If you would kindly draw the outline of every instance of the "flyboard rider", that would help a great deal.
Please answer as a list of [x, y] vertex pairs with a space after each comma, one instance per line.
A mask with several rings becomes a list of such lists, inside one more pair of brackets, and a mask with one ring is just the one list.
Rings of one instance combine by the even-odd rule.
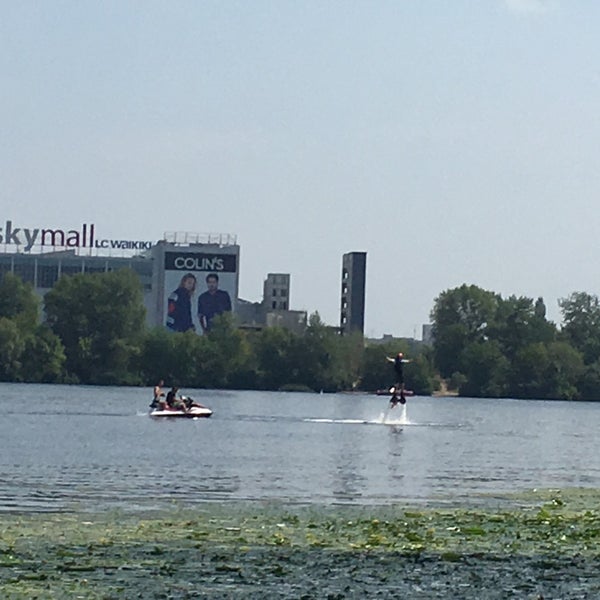
[[392, 396], [390, 400], [390, 405], [392, 408], [399, 403], [404, 404], [406, 403], [406, 398], [404, 392], [404, 381], [403, 364], [412, 362], [410, 361], [412, 360], [404, 358], [403, 352], [398, 352], [395, 357], [390, 357], [386, 356], [386, 360], [394, 364], [395, 379], [396, 383], [392, 389]]

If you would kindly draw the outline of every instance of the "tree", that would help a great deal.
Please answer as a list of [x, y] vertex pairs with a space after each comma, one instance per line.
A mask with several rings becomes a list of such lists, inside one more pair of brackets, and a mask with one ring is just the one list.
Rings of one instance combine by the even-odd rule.
[[62, 276], [53, 289], [45, 295], [45, 306], [48, 322], [52, 329], [60, 338], [65, 348], [67, 371], [84, 383], [107, 384], [138, 383], [139, 378], [132, 368], [140, 351], [144, 328], [145, 310], [143, 304], [141, 285], [136, 274], [127, 268], [114, 272]]
[[522, 348], [517, 354], [512, 366], [512, 372], [509, 378], [511, 393], [517, 397], [524, 398], [563, 399], [574, 399], [579, 397], [578, 384], [584, 374], [584, 365], [581, 353], [565, 342], [553, 342], [549, 344], [537, 343]]
[[462, 286], [442, 292], [436, 299], [431, 314], [433, 327], [434, 347], [434, 361], [442, 376], [449, 377], [455, 372], [465, 372], [466, 366], [464, 352], [470, 344], [484, 341], [487, 337], [487, 328], [494, 318], [500, 298], [497, 294], [484, 290], [476, 286], [463, 284]]
[[439, 380], [436, 376], [433, 366], [430, 348], [424, 347], [415, 357], [412, 361], [406, 365], [406, 376], [407, 386], [418, 395], [431, 395], [434, 390], [438, 389], [439, 385]]
[[382, 344], [375, 344], [367, 346], [364, 351], [363, 366], [360, 381], [360, 390], [373, 391], [380, 389], [389, 389], [395, 382], [395, 375], [393, 365], [385, 358], [395, 356], [398, 352], [402, 352], [410, 358], [411, 362], [407, 363], [404, 368], [406, 387], [419, 395], [430, 395], [437, 386], [436, 375], [433, 367], [430, 348], [422, 344], [409, 345], [407, 341]]
[[536, 342], [549, 343], [556, 338], [556, 327], [545, 319], [545, 309], [541, 298], [534, 304], [533, 300], [524, 296], [518, 297], [513, 295], [505, 299], [499, 298], [496, 313], [487, 329], [488, 339], [497, 341], [503, 354], [512, 360], [520, 348]]
[[207, 383], [206, 387], [215, 387], [219, 388], [232, 387], [240, 387], [244, 384], [254, 387], [256, 380], [256, 367], [252, 358], [248, 342], [243, 333], [236, 327], [233, 315], [228, 311], [215, 317], [212, 323], [210, 331], [207, 337], [208, 342], [204, 355], [201, 359], [203, 364], [203, 375]]
[[545, 319], [546, 315], [546, 307], [542, 297], [538, 297], [535, 304], [534, 309], [534, 313], [536, 317], [543, 319]]
[[340, 389], [359, 389], [365, 348], [365, 342], [363, 334], [357, 331], [340, 336], [336, 339], [337, 345], [336, 368], [340, 369]]
[[4, 317], [0, 317], [0, 380], [5, 381], [20, 381], [22, 378], [22, 365], [20, 361], [24, 348], [24, 343], [16, 322], [12, 319]]
[[305, 383], [316, 391], [335, 391], [351, 384], [351, 376], [348, 369], [348, 365], [344, 363], [344, 357], [341, 351], [342, 345], [341, 338], [337, 332], [322, 321], [318, 312], [309, 315], [309, 323], [304, 335], [297, 340], [296, 349], [301, 352], [295, 361], [298, 367], [300, 383]]
[[566, 341], [582, 352], [586, 364], [591, 364], [600, 358], [600, 302], [597, 296], [583, 292], [575, 292], [566, 298], [558, 301], [563, 317], [563, 326], [561, 332]]
[[170, 386], [175, 385], [179, 387], [208, 387], [206, 379], [203, 375], [206, 359], [210, 351], [207, 337], [198, 335], [191, 330], [183, 333], [170, 331], [162, 327], [158, 327], [147, 332], [142, 342], [139, 363], [139, 370], [145, 383], [150, 384], [162, 379]]
[[509, 393], [514, 396], [520, 398], [545, 398], [548, 391], [548, 384], [547, 375], [549, 368], [549, 358], [546, 344], [541, 343], [532, 343], [518, 350], [514, 358], [509, 376]]
[[254, 351], [256, 355], [259, 385], [263, 389], [277, 390], [286, 384], [291, 383], [294, 376], [291, 354], [291, 348], [294, 336], [289, 330], [278, 327], [270, 327], [261, 331], [255, 342]]
[[393, 385], [395, 376], [392, 365], [386, 359], [387, 356], [393, 356], [399, 351], [396, 345], [392, 344], [373, 344], [366, 347], [364, 351], [364, 355], [362, 371], [360, 379], [360, 389], [367, 391], [375, 391], [379, 389], [386, 389]]
[[23, 379], [28, 382], [43, 383], [54, 383], [62, 381], [64, 374], [65, 355], [63, 346], [60, 340], [45, 323], [38, 326], [33, 334], [27, 336], [24, 341], [24, 350], [22, 354], [22, 365]]
[[584, 367], [580, 380], [577, 386], [581, 400], [600, 400], [600, 360], [598, 360]]
[[507, 377], [510, 363], [502, 351], [497, 341], [479, 341], [472, 344], [465, 350], [466, 380], [459, 390], [462, 395], [476, 397], [505, 397], [507, 390]]
[[5, 273], [0, 283], [0, 317], [4, 317], [15, 321], [16, 326], [21, 333], [32, 332], [37, 325], [39, 316], [39, 302], [35, 294], [31, 285], [23, 282], [21, 278], [11, 273]]

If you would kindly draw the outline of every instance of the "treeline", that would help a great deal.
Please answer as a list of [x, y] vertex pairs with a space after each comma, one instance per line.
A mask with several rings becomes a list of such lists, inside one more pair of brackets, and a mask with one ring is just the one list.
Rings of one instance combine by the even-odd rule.
[[281, 328], [266, 328], [260, 331], [239, 330], [230, 314], [217, 318], [209, 335], [199, 336], [192, 332], [174, 333], [164, 328], [146, 328], [141, 284], [134, 272], [126, 269], [114, 272], [63, 276], [46, 295], [41, 307], [31, 287], [9, 273], [0, 281], [0, 381], [59, 382], [106, 385], [152, 385], [159, 379], [184, 387], [243, 389], [302, 389], [318, 391], [373, 390], [393, 385], [393, 368], [384, 358], [399, 351], [410, 354], [414, 361], [406, 367], [406, 376], [416, 394], [430, 394], [437, 385], [429, 349], [420, 344], [401, 341], [385, 345], [365, 346], [361, 335], [342, 336], [322, 322], [317, 313], [310, 316], [308, 327], [302, 336]]
[[413, 360], [404, 368], [407, 387], [424, 396], [439, 388], [440, 380], [463, 396], [556, 399], [600, 399], [600, 301], [593, 295], [578, 291], [559, 301], [562, 318], [561, 328], [546, 319], [544, 300], [513, 296], [507, 298], [472, 285], [446, 290], [436, 298], [431, 314], [434, 339], [432, 347], [408, 340], [365, 345], [362, 335], [342, 336], [322, 322], [317, 312], [310, 316], [306, 332], [301, 335], [276, 327], [259, 331], [238, 329], [231, 313], [219, 317], [208, 335], [169, 332], [166, 328], [146, 328], [141, 284], [136, 274], [126, 269], [114, 272], [63, 276], [46, 295], [42, 307], [31, 286], [7, 272], [0, 282], [0, 381], [79, 383], [105, 385], [153, 385], [158, 379], [184, 387], [279, 390], [288, 389], [323, 391], [357, 390], [372, 391], [393, 385], [393, 368], [385, 359], [401, 350]]
[[597, 296], [582, 292], [576, 292], [559, 301], [562, 318], [561, 329], [546, 319], [546, 308], [542, 298], [534, 299], [512, 296], [503, 299], [499, 294], [473, 286], [464, 285], [441, 293], [436, 300], [431, 314], [435, 341], [433, 354], [434, 364], [442, 377], [448, 379], [461, 395], [480, 397], [504, 397], [550, 399], [600, 399], [600, 303]]

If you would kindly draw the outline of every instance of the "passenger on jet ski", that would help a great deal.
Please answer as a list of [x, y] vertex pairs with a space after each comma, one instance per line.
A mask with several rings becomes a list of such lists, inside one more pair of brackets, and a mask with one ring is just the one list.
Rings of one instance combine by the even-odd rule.
[[182, 410], [188, 412], [191, 407], [207, 408], [203, 406], [203, 405], [192, 400], [191, 398], [177, 395], [179, 388], [174, 385], [167, 395], [166, 399], [166, 403], [169, 408], [173, 409]]
[[149, 408], [164, 410], [166, 407], [165, 394], [162, 388], [164, 385], [164, 381], [161, 379], [154, 388], [153, 393], [153, 400]]
[[168, 393], [166, 397], [166, 403], [169, 408], [174, 409], [182, 410], [186, 411], [187, 409], [186, 405], [182, 399], [182, 398], [177, 395], [179, 388], [174, 385]]

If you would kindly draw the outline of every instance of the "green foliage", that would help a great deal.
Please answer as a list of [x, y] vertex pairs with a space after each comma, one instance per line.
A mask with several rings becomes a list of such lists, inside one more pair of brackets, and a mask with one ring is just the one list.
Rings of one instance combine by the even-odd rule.
[[62, 381], [63, 373], [64, 353], [62, 345], [47, 327], [38, 325], [39, 309], [39, 302], [31, 286], [10, 273], [6, 273], [0, 283], [0, 379], [7, 381], [46, 382]]
[[422, 351], [416, 355], [412, 362], [406, 365], [406, 376], [407, 380], [410, 384], [410, 388], [418, 395], [431, 395], [433, 391], [437, 390], [439, 386], [439, 381], [437, 377], [433, 366], [433, 362], [428, 348], [424, 347]]
[[0, 317], [0, 380], [5, 381], [22, 381], [22, 366], [20, 361], [24, 348], [24, 343], [20, 334], [16, 321], [5, 317]]
[[429, 395], [436, 389], [438, 384], [432, 361], [430, 348], [422, 344], [414, 344], [410, 347], [408, 341], [404, 341], [384, 344], [375, 344], [367, 346], [364, 351], [363, 367], [360, 382], [360, 389], [370, 391], [381, 389], [387, 389], [395, 383], [395, 376], [393, 364], [386, 359], [386, 357], [394, 357], [398, 352], [402, 352], [412, 360], [404, 366], [405, 379], [407, 383], [406, 387], [410, 389], [419, 395]]
[[508, 360], [501, 350], [499, 342], [486, 340], [473, 343], [464, 350], [464, 357], [466, 368], [466, 380], [459, 390], [461, 395], [476, 397], [502, 397], [506, 395], [507, 387], [507, 376], [510, 364]]
[[39, 302], [31, 287], [9, 273], [0, 280], [0, 379], [8, 381], [74, 381], [99, 384], [151, 384], [161, 378], [170, 384], [189, 387], [256, 389], [306, 389], [329, 391], [356, 389], [368, 391], [390, 387], [394, 382], [393, 366], [385, 359], [401, 350], [412, 360], [405, 365], [406, 386], [422, 396], [436, 390], [440, 375], [448, 379], [447, 386], [469, 396], [581, 399], [600, 399], [600, 301], [593, 295], [577, 291], [559, 302], [565, 324], [560, 331], [547, 319], [543, 298], [505, 297], [469, 284], [442, 292], [435, 301], [432, 313], [434, 344], [431, 348], [411, 339], [366, 346], [361, 334], [343, 336], [323, 322], [317, 312], [311, 315], [304, 335], [280, 328], [267, 328], [262, 331], [240, 331], [229, 312], [216, 318], [209, 334], [201, 336], [193, 332], [173, 333], [162, 327], [146, 331], [141, 287], [137, 276], [127, 269], [118, 272], [64, 276], [45, 297], [47, 324], [39, 325]]
[[144, 328], [145, 313], [140, 282], [136, 274], [127, 268], [114, 272], [62, 276], [53, 289], [45, 295], [45, 306], [48, 323], [61, 340], [65, 348], [67, 371], [84, 382], [98, 384], [133, 383], [139, 380], [132, 367], [140, 351]]
[[5, 273], [0, 283], [0, 316], [12, 320], [16, 323], [17, 327], [20, 332], [30, 332], [34, 330], [38, 322], [39, 302], [33, 291], [31, 285], [24, 283], [21, 278], [10, 273]]
[[324, 324], [316, 312], [309, 319], [309, 324], [304, 335], [298, 335], [281, 328], [266, 328], [253, 342], [253, 349], [257, 364], [257, 385], [265, 389], [286, 389], [299, 386], [307, 387], [316, 391], [335, 391], [341, 389], [351, 389], [358, 380], [363, 345], [362, 336], [352, 336], [342, 337], [333, 329]]
[[575, 292], [566, 298], [559, 301], [564, 323], [562, 330], [563, 337], [575, 348], [583, 353], [585, 364], [591, 364], [600, 358], [600, 302], [597, 296], [583, 292]]
[[259, 386], [265, 389], [279, 389], [286, 384], [293, 383], [292, 378], [293, 365], [291, 356], [292, 352], [292, 346], [296, 337], [288, 330], [277, 327], [264, 329], [255, 341], [254, 349], [258, 366]]
[[455, 371], [447, 381], [447, 386], [449, 390], [457, 391], [466, 384], [467, 378], [464, 374], [457, 371]]
[[47, 383], [57, 383], [63, 381], [65, 358], [64, 348], [60, 340], [45, 323], [37, 327], [34, 333], [25, 337], [25, 347], [22, 356], [23, 377], [26, 382]]
[[203, 367], [203, 376], [209, 387], [224, 388], [254, 387], [256, 376], [256, 369], [255, 364], [246, 335], [236, 328], [233, 316], [229, 313], [223, 313], [214, 319], [211, 330], [207, 337], [209, 344], [205, 355]]
[[591, 364], [584, 366], [582, 374], [577, 386], [581, 400], [600, 400], [600, 360], [597, 360]]
[[530, 344], [538, 342], [548, 344], [554, 340], [556, 336], [555, 327], [545, 319], [545, 308], [541, 299], [534, 303], [532, 299], [524, 297], [517, 297], [513, 295], [505, 299], [499, 298], [497, 309], [492, 321], [488, 325], [486, 332], [488, 339], [498, 341], [500, 351], [511, 360], [520, 349]]
[[392, 356], [399, 351], [395, 347], [388, 344], [375, 344], [366, 346], [364, 351], [363, 366], [360, 381], [360, 389], [365, 390], [373, 390], [389, 388], [394, 382], [393, 366], [386, 360], [386, 356]]
[[140, 361], [140, 371], [145, 382], [150, 382], [162, 379], [170, 385], [204, 388], [238, 388], [251, 389], [256, 386], [256, 377], [255, 360], [246, 334], [235, 328], [232, 316], [227, 313], [215, 318], [209, 335], [200, 336], [191, 331], [183, 333], [173, 333], [164, 328], [156, 328], [149, 331], [143, 339]]
[[484, 290], [476, 286], [464, 284], [458, 288], [445, 291], [435, 300], [433, 309], [431, 314], [433, 326], [434, 346], [434, 361], [442, 376], [449, 377], [455, 371], [466, 372], [466, 367], [464, 351], [471, 344], [485, 341], [488, 326], [493, 320], [496, 314], [500, 297], [496, 294]]
[[564, 318], [564, 326], [561, 332], [545, 318], [546, 310], [542, 299], [511, 296], [506, 299], [475, 287], [464, 286], [442, 293], [436, 301], [432, 316], [434, 320], [434, 357], [442, 375], [453, 378], [462, 395], [479, 396], [563, 399], [571, 399], [600, 397], [600, 366], [596, 363], [600, 358], [600, 303], [594, 295], [575, 293], [559, 302]]

